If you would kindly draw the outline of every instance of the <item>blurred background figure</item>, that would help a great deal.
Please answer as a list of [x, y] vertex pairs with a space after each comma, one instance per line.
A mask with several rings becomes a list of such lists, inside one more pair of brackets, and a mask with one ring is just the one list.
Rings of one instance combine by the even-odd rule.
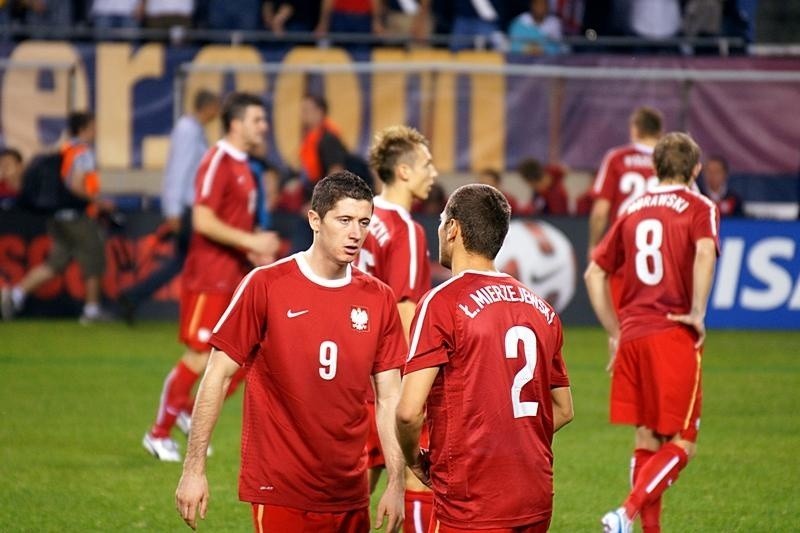
[[519, 215], [519, 204], [513, 194], [507, 192], [501, 187], [502, 175], [498, 170], [491, 168], [485, 168], [478, 174], [476, 182], [482, 184], [489, 185], [501, 191], [505, 196], [511, 207], [511, 215], [515, 216]]
[[23, 164], [23, 159], [21, 153], [14, 148], [8, 147], [0, 148], [0, 201], [14, 200], [20, 190], [22, 184]]
[[174, 256], [146, 278], [121, 293], [118, 297], [118, 303], [123, 317], [130, 325], [134, 320], [137, 308], [159, 289], [173, 279], [183, 268], [192, 231], [192, 207], [194, 199], [195, 179], [198, 168], [208, 145], [204, 127], [219, 116], [220, 108], [220, 99], [218, 95], [206, 90], [199, 90], [195, 96], [192, 110], [178, 118], [170, 135], [170, 144], [167, 162], [164, 173], [161, 202], [162, 213], [165, 219], [165, 224], [159, 232], [162, 237], [175, 237]]
[[555, 164], [544, 167], [536, 159], [528, 158], [519, 163], [517, 170], [532, 192], [529, 205], [521, 208], [521, 214], [534, 215], [569, 215], [568, 204], [568, 196], [563, 185], [564, 170]]
[[531, 0], [529, 11], [521, 14], [514, 19], [509, 28], [510, 52], [515, 53], [523, 53], [533, 55], [556, 55], [562, 52], [562, 36], [561, 19], [549, 13], [548, 0]]
[[732, 216], [737, 217], [743, 216], [742, 202], [740, 197], [728, 189], [728, 165], [726, 160], [720, 156], [710, 156], [706, 162], [702, 170], [702, 176], [699, 185], [702, 192], [716, 204], [722, 217]]
[[431, 0], [386, 0], [385, 5], [384, 25], [387, 36], [408, 38], [417, 41], [423, 41], [429, 37], [432, 29]]
[[90, 14], [92, 23], [95, 29], [104, 30], [115, 28], [135, 28], [139, 26], [139, 22], [142, 16], [143, 0], [93, 0]]
[[73, 258], [80, 264], [85, 284], [85, 302], [80, 319], [81, 325], [110, 319], [101, 307], [101, 290], [100, 281], [105, 269], [105, 255], [103, 234], [96, 217], [113, 209], [113, 204], [100, 198], [100, 181], [94, 153], [95, 130], [95, 119], [91, 113], [75, 112], [68, 116], [68, 140], [61, 147], [61, 178], [73, 195], [85, 201], [86, 208], [64, 207], [56, 210], [46, 224], [53, 243], [46, 260], [27, 272], [20, 282], [9, 288], [3, 288], [0, 297], [0, 311], [4, 320], [12, 319], [23, 307], [28, 295], [66, 269]]
[[271, 20], [271, 28], [274, 33], [279, 36], [288, 33], [296, 32], [311, 33], [316, 28], [320, 18], [320, 0], [278, 0], [274, 5], [274, 14]]

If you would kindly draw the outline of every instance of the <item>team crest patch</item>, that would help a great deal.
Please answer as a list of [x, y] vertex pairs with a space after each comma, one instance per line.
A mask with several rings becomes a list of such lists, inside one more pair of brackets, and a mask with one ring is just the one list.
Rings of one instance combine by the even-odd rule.
[[369, 331], [369, 322], [368, 311], [366, 307], [352, 306], [350, 316], [353, 329], [357, 331], [365, 332]]

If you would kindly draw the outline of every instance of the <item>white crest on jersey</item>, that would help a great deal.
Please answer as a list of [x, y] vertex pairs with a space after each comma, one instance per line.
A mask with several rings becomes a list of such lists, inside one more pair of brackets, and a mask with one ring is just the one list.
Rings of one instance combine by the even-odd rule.
[[365, 308], [357, 307], [352, 307], [350, 317], [352, 324], [353, 328], [358, 331], [366, 331], [368, 328], [368, 320], [369, 320], [367, 311]]

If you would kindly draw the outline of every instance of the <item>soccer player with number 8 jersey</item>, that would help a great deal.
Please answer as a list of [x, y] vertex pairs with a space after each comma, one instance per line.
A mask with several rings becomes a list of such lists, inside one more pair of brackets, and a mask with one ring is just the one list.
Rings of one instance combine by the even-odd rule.
[[[645, 533], [660, 532], [661, 495], [676, 479], [695, 451], [702, 403], [701, 374], [702, 347], [705, 335], [704, 319], [719, 247], [718, 238], [719, 215], [716, 207], [709, 199], [690, 189], [700, 170], [700, 150], [691, 137], [682, 133], [669, 133], [658, 142], [653, 154], [659, 185], [629, 204], [594, 251], [585, 276], [589, 296], [594, 310], [610, 337], [612, 382], [610, 419], [614, 423], [636, 426], [636, 446], [632, 462], [632, 489], [622, 506], [602, 517], [602, 525], [607, 532], [632, 532], [632, 522], [639, 515]], [[608, 278], [619, 273], [623, 279], [618, 314], [612, 304]]]
[[[438, 231], [440, 264], [451, 269], [454, 277], [427, 293], [417, 307], [410, 338], [410, 347], [397, 414], [397, 434], [410, 469], [434, 490], [434, 511], [430, 531], [449, 533], [478, 530], [496, 533], [539, 533], [548, 530], [552, 512], [553, 481], [551, 444], [554, 432], [572, 419], [572, 402], [567, 372], [561, 353], [563, 342], [561, 322], [551, 306], [515, 279], [496, 270], [493, 263], [509, 228], [510, 208], [503, 194], [491, 186], [474, 184], [458, 188], [447, 202]], [[425, 418], [430, 427], [430, 454], [421, 452], [418, 441]]]
[[403, 519], [403, 458], [393, 431], [402, 367], [407, 347], [392, 290], [380, 280], [351, 267], [365, 238], [372, 213], [372, 192], [362, 179], [345, 170], [331, 175], [316, 183], [308, 217], [315, 238], [310, 249], [250, 272], [242, 281], [208, 341], [215, 348], [197, 395], [186, 460], [176, 495], [177, 510], [189, 525], [195, 528], [197, 511], [204, 518], [208, 503], [208, 487], [205, 475], [206, 450], [227, 383], [242, 365], [247, 369], [243, 417], [239, 499], [251, 503], [256, 532], [324, 531], [360, 533], [370, 530], [365, 448], [369, 423], [366, 401], [368, 390], [375, 388], [378, 431], [386, 462], [388, 484], [377, 510], [376, 527], [388, 516], [387, 531], [396, 531]]

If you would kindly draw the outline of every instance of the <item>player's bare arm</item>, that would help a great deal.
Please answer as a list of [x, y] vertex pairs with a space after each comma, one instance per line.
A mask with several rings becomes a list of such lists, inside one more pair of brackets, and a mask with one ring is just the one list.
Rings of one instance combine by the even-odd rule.
[[210, 207], [202, 205], [194, 205], [192, 213], [192, 220], [194, 230], [211, 240], [224, 245], [240, 249], [257, 254], [268, 254], [274, 252], [276, 243], [276, 236], [271, 232], [265, 232], [253, 233], [241, 230], [223, 222]]
[[190, 434], [182, 474], [175, 495], [177, 510], [184, 520], [192, 529], [196, 529], [198, 510], [201, 519], [205, 519], [208, 506], [209, 494], [206, 472], [206, 455], [212, 432], [219, 415], [225, 394], [231, 377], [239, 369], [239, 365], [224, 352], [213, 350], [197, 393], [192, 419], [192, 430]]
[[387, 518], [386, 531], [397, 531], [402, 524], [404, 517], [404, 474], [405, 462], [394, 432], [394, 421], [400, 394], [400, 369], [393, 369], [378, 373], [373, 377], [375, 386], [376, 398], [376, 423], [379, 437], [384, 456], [387, 473], [387, 487], [379, 502], [375, 522], [375, 529], [382, 527], [385, 518]]
[[400, 401], [397, 408], [396, 423], [397, 437], [408, 467], [425, 485], [430, 486], [429, 472], [419, 446], [420, 435], [425, 416], [425, 404], [439, 369], [438, 366], [419, 370], [405, 375], [402, 382]]
[[588, 248], [587, 256], [591, 262], [591, 253], [594, 248], [600, 241], [607, 227], [610, 216], [611, 203], [606, 198], [596, 198], [593, 204], [589, 219], [589, 225]]
[[559, 387], [551, 389], [551, 394], [553, 409], [553, 415], [554, 433], [573, 420], [574, 416], [573, 402], [570, 387]]
[[698, 240], [695, 246], [695, 258], [693, 268], [693, 288], [691, 308], [689, 314], [668, 314], [669, 319], [688, 325], [695, 329], [698, 334], [698, 339], [694, 347], [699, 348], [703, 345], [705, 337], [705, 329], [704, 322], [708, 299], [711, 289], [717, 256], [715, 242], [710, 238], [703, 238]]
[[406, 299], [397, 304], [398, 311], [406, 339], [408, 342], [409, 334], [416, 309], [416, 302]]
[[599, 321], [609, 335], [609, 361], [606, 371], [611, 371], [619, 337], [619, 323], [613, 306], [608, 279], [608, 273], [603, 270], [596, 262], [592, 261], [587, 268], [584, 277], [590, 302]]

